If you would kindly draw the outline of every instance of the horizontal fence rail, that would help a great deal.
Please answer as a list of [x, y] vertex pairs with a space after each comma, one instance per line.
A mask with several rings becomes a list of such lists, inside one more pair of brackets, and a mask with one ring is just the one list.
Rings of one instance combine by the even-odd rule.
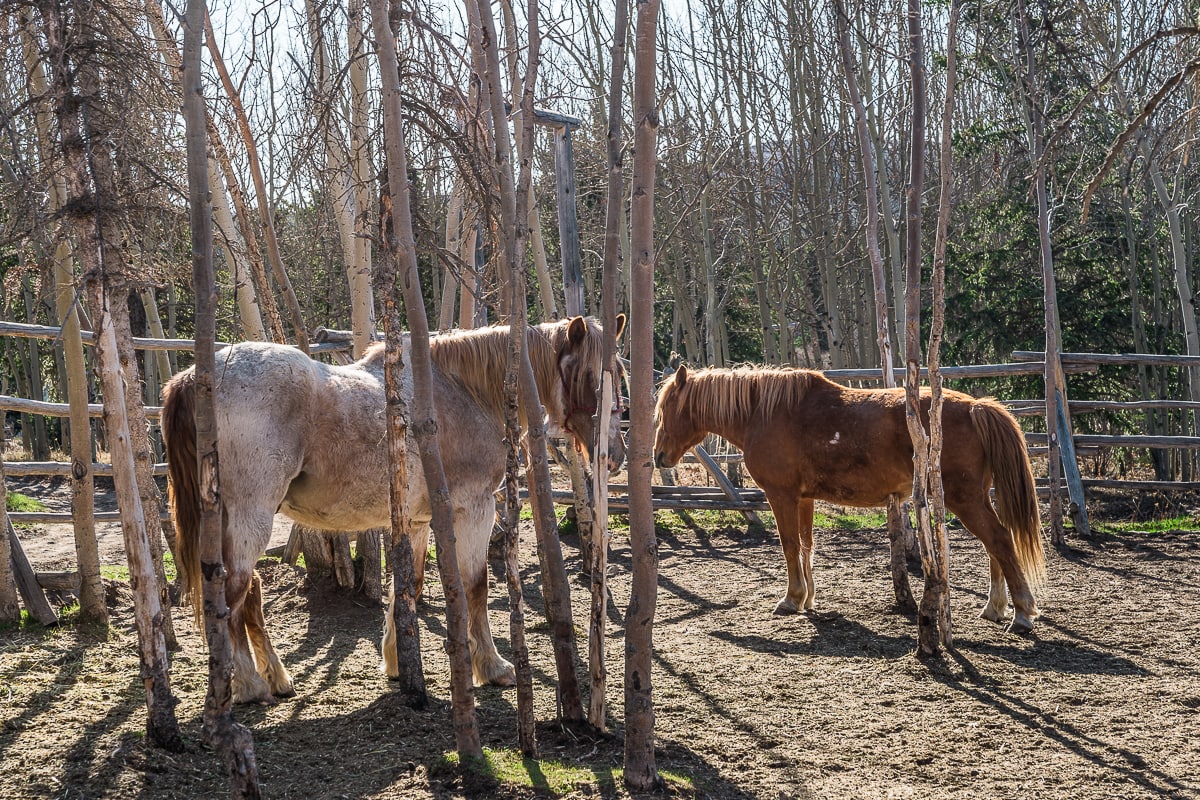
[[[731, 486], [718, 466], [740, 463], [741, 452], [710, 454], [699, 448], [686, 454], [684, 462], [701, 464], [718, 486], [652, 486], [652, 499], [656, 509], [713, 509], [739, 511], [751, 518], [754, 511], [770, 510], [762, 491]], [[1062, 353], [1060, 359], [1066, 374], [1093, 373], [1103, 365], [1143, 365], [1181, 368], [1200, 367], [1200, 357], [1176, 355]], [[1097, 454], [1105, 448], [1200, 449], [1200, 436], [1167, 436], [1076, 434], [1073, 438], [1077, 454]], [[1044, 374], [1044, 354], [1036, 351], [1015, 351], [1012, 363], [940, 367], [941, 377], [952, 380]], [[1200, 410], [1200, 401], [1170, 400], [1138, 400], [1124, 401], [1091, 400], [1069, 402], [1070, 414], [1172, 410]], [[1084, 487], [1157, 491], [1200, 488], [1200, 482], [1094, 479], [1083, 479]], [[59, 418], [69, 417], [69, 404], [0, 395], [0, 409]], [[5, 472], [12, 477], [71, 476], [71, 464], [62, 462], [6, 462]], [[62, 333], [58, 327], [0, 321], [0, 335], [56, 341]], [[158, 351], [193, 351], [195, 340], [134, 337], [135, 349]], [[309, 349], [312, 354], [342, 352], [350, 347], [338, 331], [318, 330]], [[823, 374], [835, 381], [881, 382], [880, 368], [823, 370]], [[1017, 417], [1045, 416], [1045, 401], [1040, 399], [1004, 400], [1005, 406]], [[70, 521], [70, 513], [28, 512], [9, 514], [16, 523]], [[614, 512], [627, 511], [627, 486], [612, 484], [609, 505]], [[1025, 438], [1031, 455], [1045, 455], [1048, 445], [1046, 433], [1028, 433]], [[112, 465], [97, 463], [91, 466], [94, 476], [111, 477]], [[103, 418], [103, 405], [94, 402], [87, 407], [90, 418]], [[161, 413], [161, 406], [145, 406], [146, 417], [156, 423]], [[116, 512], [97, 513], [97, 521], [114, 521], [120, 517]], [[555, 502], [574, 502], [570, 492], [554, 492]], [[166, 464], [155, 464], [154, 475], [165, 475]], [[90, 345], [94, 336], [86, 330], [80, 335]], [[902, 367], [893, 371], [899, 381], [907, 374]], [[1039, 478], [1039, 493], [1044, 495], [1046, 481]], [[921, 369], [921, 376], [928, 380], [928, 369]], [[218, 349], [229, 345], [217, 342]]]

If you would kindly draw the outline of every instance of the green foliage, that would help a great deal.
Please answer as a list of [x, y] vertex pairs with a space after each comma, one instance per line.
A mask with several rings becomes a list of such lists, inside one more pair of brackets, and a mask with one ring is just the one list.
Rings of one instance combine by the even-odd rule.
[[886, 528], [887, 524], [887, 516], [885, 511], [869, 509], [856, 509], [851, 511], [843, 510], [830, 514], [820, 511], [814, 514], [814, 526], [818, 528], [827, 528], [843, 530], [860, 530]]
[[1126, 522], [1115, 522], [1093, 521], [1092, 527], [1097, 531], [1113, 534], [1150, 534], [1200, 530], [1200, 513], [1196, 513], [1155, 520]]
[[40, 512], [45, 511], [47, 507], [43, 503], [38, 500], [16, 492], [8, 491], [6, 495], [6, 510], [12, 512]]

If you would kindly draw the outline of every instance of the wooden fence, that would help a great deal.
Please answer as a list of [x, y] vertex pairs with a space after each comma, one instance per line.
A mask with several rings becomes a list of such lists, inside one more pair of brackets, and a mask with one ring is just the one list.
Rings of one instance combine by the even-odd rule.
[[[687, 459], [702, 464], [714, 486], [676, 486], [668, 473], [663, 474], [664, 484], [651, 487], [655, 509], [735, 510], [757, 523], [757, 512], [770, 509], [761, 490], [739, 487], [721, 468], [735, 472], [740, 453], [712, 454], [698, 446]], [[1200, 435], [1115, 435], [1077, 434], [1072, 437], [1076, 454], [1090, 454], [1105, 448], [1200, 449]], [[1200, 366], [1200, 358], [1184, 356], [1063, 353], [1060, 360], [1067, 375], [1093, 372], [1106, 365], [1135, 365], [1178, 368]], [[1041, 352], [1016, 352], [1013, 357], [1016, 363], [941, 367], [941, 375], [948, 380], [1045, 374]], [[1070, 401], [1068, 416], [1110, 411], [1143, 412], [1166, 410], [1185, 411], [1200, 417], [1200, 401], [1141, 400], [1133, 401]], [[1068, 475], [1073, 471], [1081, 487], [1149, 491], [1200, 490], [1200, 481], [1121, 480], [1102, 478], [1080, 478], [1077, 463], [1063, 463]], [[68, 417], [68, 405], [0, 394], [0, 409], [50, 417]], [[71, 475], [69, 462], [6, 462], [5, 473], [14, 477]], [[55, 341], [61, 334], [58, 328], [0, 321], [0, 335]], [[829, 378], [843, 382], [871, 383], [882, 380], [878, 369], [825, 370]], [[134, 338], [137, 350], [193, 350], [193, 340]], [[13, 523], [70, 522], [70, 513], [13, 512], [8, 515]], [[313, 353], [340, 353], [349, 347], [335, 331], [326, 336], [314, 335]], [[1004, 401], [1016, 416], [1044, 416], [1046, 403], [1039, 399]], [[1047, 434], [1030, 432], [1025, 435], [1031, 454], [1046, 454]], [[626, 510], [625, 486], [614, 483], [609, 502], [610, 511]], [[555, 492], [555, 502], [570, 505], [577, 501], [571, 492]], [[95, 463], [92, 470], [95, 476], [111, 476], [111, 465]], [[96, 521], [117, 521], [119, 512], [96, 513]], [[158, 406], [146, 407], [147, 418], [156, 421], [161, 411]], [[103, 407], [96, 403], [89, 406], [90, 417], [101, 417]], [[165, 475], [165, 463], [155, 465], [155, 475]], [[1039, 492], [1044, 496], [1047, 491], [1045, 479], [1039, 479]], [[897, 378], [903, 380], [903, 370], [897, 369]], [[85, 343], [92, 338], [84, 332]]]

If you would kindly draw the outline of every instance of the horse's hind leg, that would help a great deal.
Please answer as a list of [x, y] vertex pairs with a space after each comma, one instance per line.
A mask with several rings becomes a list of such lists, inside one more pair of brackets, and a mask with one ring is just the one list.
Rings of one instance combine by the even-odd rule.
[[[250, 648], [248, 625], [256, 628], [255, 639], [261, 630], [267, 654], [274, 655], [262, 625], [261, 592], [250, 592], [255, 577], [253, 565], [269, 540], [271, 525], [273, 516], [270, 511], [238, 513], [236, 500], [226, 505], [227, 515], [224, 532], [227, 576], [225, 589], [229, 615], [228, 625], [231, 642], [233, 667], [232, 686], [233, 701], [239, 703], [275, 703], [271, 684], [259, 674]], [[290, 691], [290, 677], [285, 684]]]
[[947, 506], [962, 522], [973, 535], [982, 542], [991, 560], [991, 586], [988, 603], [983, 612], [985, 618], [994, 619], [988, 615], [995, 613], [997, 619], [1002, 618], [1006, 605], [1003, 600], [1003, 590], [998, 579], [997, 570], [1007, 583], [1015, 611], [1008, 631], [1016, 633], [1027, 633], [1033, 629], [1033, 621], [1039, 615], [1030, 586], [1019, 564], [1011, 533], [1001, 524], [985, 494], [982, 498], [964, 503], [961, 498], [947, 498]]
[[252, 570], [239, 564], [230, 567], [226, 582], [226, 599], [229, 609], [228, 625], [231, 647], [233, 673], [231, 681], [233, 703], [274, 703], [274, 698], [270, 686], [258, 672], [248, 639], [246, 620], [246, 605], [250, 592]]
[[[811, 537], [812, 501], [798, 500], [788, 491], [775, 491], [764, 487], [770, 505], [775, 515], [779, 539], [783, 550], [788, 576], [788, 587], [786, 596], [778, 602], [774, 610], [775, 614], [791, 614], [812, 606], [812, 592], [807, 580], [805, 566], [802, 562], [801, 549], [801, 521], [806, 515], [808, 520], [808, 558], [811, 558]], [[806, 503], [808, 510], [807, 515], [803, 512]]]
[[495, 514], [491, 491], [472, 508], [457, 508], [454, 516], [458, 524], [457, 553], [461, 576], [467, 598], [471, 657], [474, 680], [477, 685], [494, 684], [504, 686], [516, 685], [515, 667], [500, 655], [492, 638], [488, 618], [488, 586], [487, 551]]
[[261, 577], [256, 569], [252, 575], [251, 583], [245, 603], [245, 627], [255, 654], [259, 674], [267, 681], [273, 695], [280, 697], [293, 697], [295, 693], [291, 677], [279, 658], [266, 631], [262, 603]]
[[995, 622], [1000, 622], [1006, 617], [1008, 606], [1008, 600], [1005, 590], [1005, 584], [1003, 572], [1000, 564], [997, 559], [989, 554], [990, 578], [990, 585], [988, 602], [980, 614], [982, 618]]

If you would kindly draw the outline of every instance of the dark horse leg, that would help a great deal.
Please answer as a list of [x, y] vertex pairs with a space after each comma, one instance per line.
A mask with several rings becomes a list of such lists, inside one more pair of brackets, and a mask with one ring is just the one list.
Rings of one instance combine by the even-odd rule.
[[990, 558], [991, 586], [988, 603], [981, 614], [986, 618], [996, 620], [1002, 618], [1007, 605], [1004, 601], [1003, 587], [999, 580], [1000, 576], [1007, 582], [1015, 612], [1008, 630], [1015, 633], [1026, 633], [1032, 630], [1034, 619], [1039, 615], [1030, 586], [1018, 561], [1011, 533], [1002, 525], [986, 496], [965, 502], [956, 497], [954, 502], [947, 496], [947, 506], [973, 535], [982, 542]]

